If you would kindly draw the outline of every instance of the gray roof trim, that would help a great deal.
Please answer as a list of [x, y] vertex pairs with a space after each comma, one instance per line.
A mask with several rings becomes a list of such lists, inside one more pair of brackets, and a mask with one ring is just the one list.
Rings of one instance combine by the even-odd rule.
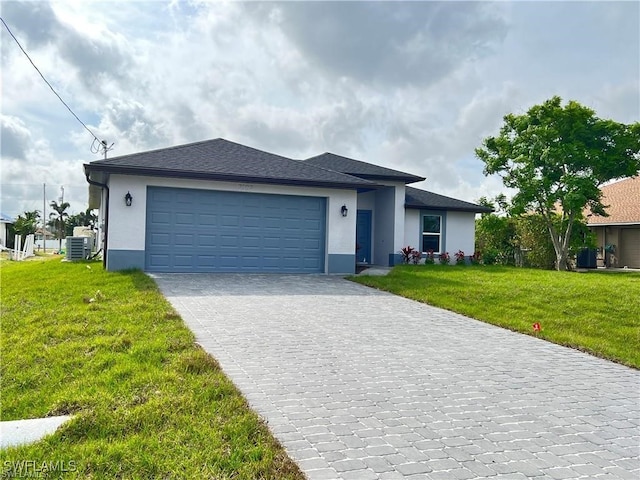
[[364, 187], [368, 187], [368, 189], [375, 189], [378, 185], [372, 182], [364, 181], [356, 183], [352, 182], [343, 182], [295, 179], [260, 177], [245, 175], [217, 174], [212, 174], [204, 172], [190, 171], [183, 171], [167, 169], [147, 168], [120, 166], [99, 166], [91, 164], [84, 164], [85, 171], [90, 173], [95, 172], [103, 172], [111, 174], [133, 175], [146, 176], [169, 178], [178, 178], [202, 180], [210, 180], [230, 182], [267, 184], [299, 186], [307, 186], [329, 188], [352, 189], [360, 189]]
[[460, 200], [411, 187], [406, 187], [405, 192], [405, 208], [409, 209], [463, 211], [477, 213], [488, 213], [493, 211], [491, 208]]
[[328, 152], [306, 159], [305, 162], [321, 167], [335, 171], [365, 179], [377, 181], [382, 180], [403, 182], [404, 184], [413, 183], [426, 180], [425, 178], [411, 174], [342, 156]]
[[219, 138], [210, 140], [121, 156], [92, 162], [84, 165], [86, 173], [99, 172], [199, 179], [289, 185], [297, 185], [355, 189], [373, 187], [377, 184], [364, 179], [312, 165], [305, 162], [273, 154]]
[[623, 226], [621, 227], [628, 226], [635, 227], [640, 226], [640, 222], [636, 221], [637, 222], [622, 222], [600, 223], [587, 223], [587, 227], [595, 228], [599, 227], [618, 226]]

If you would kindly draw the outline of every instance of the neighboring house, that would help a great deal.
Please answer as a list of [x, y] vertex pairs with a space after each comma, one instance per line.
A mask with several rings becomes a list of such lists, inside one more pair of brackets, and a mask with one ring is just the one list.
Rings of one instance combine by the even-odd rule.
[[3, 247], [7, 247], [9, 243], [11, 246], [14, 240], [9, 238], [9, 228], [15, 221], [13, 218], [0, 212], [0, 243]]
[[[35, 232], [35, 238], [34, 243], [37, 249], [45, 248], [53, 250], [57, 250], [59, 245], [59, 241], [55, 237], [54, 233], [47, 229], [44, 230], [44, 236], [42, 227], [38, 227]], [[64, 240], [63, 243], [64, 246]]]
[[[600, 258], [606, 259], [606, 266], [617, 267], [640, 268], [640, 177], [632, 177], [602, 187], [602, 202], [606, 207], [607, 217], [594, 215], [587, 213], [587, 224], [596, 235]], [[610, 255], [604, 255], [607, 250]]]
[[408, 245], [426, 250], [455, 252], [460, 249], [471, 255], [474, 249], [475, 212], [489, 211], [484, 207], [405, 186], [425, 178], [327, 153], [304, 161], [287, 158], [221, 139], [216, 139], [91, 162], [83, 166], [90, 186], [89, 208], [99, 208], [99, 223], [107, 270], [138, 268], [151, 272], [262, 272], [285, 273], [354, 273], [356, 261], [391, 266], [399, 261], [401, 248]]

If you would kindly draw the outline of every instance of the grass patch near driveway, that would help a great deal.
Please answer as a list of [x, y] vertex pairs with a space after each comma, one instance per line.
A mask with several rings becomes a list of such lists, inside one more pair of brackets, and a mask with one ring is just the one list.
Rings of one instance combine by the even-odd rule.
[[387, 276], [379, 277], [370, 276], [352, 277], [354, 281], [475, 318], [479, 320], [533, 336], [533, 323], [540, 323], [542, 330], [536, 335], [551, 342], [574, 348], [640, 369], [640, 273], [618, 273], [594, 272], [584, 273], [562, 272], [495, 266], [478, 266], [402, 265], [394, 268]]
[[303, 475], [212, 358], [195, 344], [193, 336], [150, 278], [138, 271], [118, 273], [104, 271], [100, 263], [62, 263], [59, 258], [51, 260], [1, 263], [1, 379], [1, 420], [14, 420], [74, 413], [75, 418], [49, 437], [33, 445], [7, 449], [0, 452], [0, 476], [20, 475], [11, 462], [32, 461], [36, 464], [58, 462], [67, 468], [64, 478], [121, 478], [302, 479]]

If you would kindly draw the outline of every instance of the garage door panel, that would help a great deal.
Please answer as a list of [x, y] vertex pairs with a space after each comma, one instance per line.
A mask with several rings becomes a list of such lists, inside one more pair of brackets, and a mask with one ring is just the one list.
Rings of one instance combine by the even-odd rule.
[[176, 233], [174, 243], [176, 247], [195, 247], [195, 235], [191, 234], [180, 234]]
[[158, 203], [164, 203], [171, 204], [173, 200], [173, 195], [171, 191], [157, 189], [149, 193], [149, 197], [153, 202]]
[[322, 226], [320, 222], [321, 221], [310, 219], [305, 219], [301, 227], [304, 230], [310, 232], [319, 232], [319, 231], [323, 230]]
[[175, 219], [175, 223], [180, 226], [190, 226], [194, 224], [194, 215], [191, 213], [176, 213]]
[[238, 216], [236, 215], [223, 215], [221, 220], [221, 226], [226, 227], [236, 227], [240, 225], [240, 220]]
[[619, 266], [626, 266], [630, 268], [640, 268], [640, 228], [629, 228], [620, 230], [620, 244]]
[[147, 261], [149, 265], [147, 266], [163, 266], [168, 264], [171, 257], [167, 254], [152, 254], [147, 256]]
[[262, 224], [263, 228], [270, 229], [275, 229], [279, 230], [281, 227], [281, 218], [279, 217], [271, 216], [267, 216], [262, 218]]
[[238, 246], [239, 238], [238, 236], [234, 235], [220, 235], [220, 246], [223, 247], [234, 247], [234, 248]]
[[216, 235], [200, 234], [197, 238], [199, 247], [213, 247], [217, 246], [217, 239]]
[[195, 198], [191, 191], [186, 191], [182, 192], [178, 191], [175, 195], [174, 201], [178, 204], [191, 204], [194, 202]]
[[240, 237], [239, 244], [240, 248], [254, 248], [259, 250], [261, 246], [261, 238], [257, 236], [245, 236], [247, 235]]
[[240, 263], [240, 259], [239, 255], [219, 255], [218, 260], [219, 258], [219, 266], [222, 268], [237, 268]]
[[175, 256], [174, 254], [174, 264], [177, 268], [178, 267], [192, 266], [193, 262], [193, 255], [176, 254]]
[[151, 220], [154, 224], [161, 224], [170, 225], [171, 223], [171, 214], [167, 212], [156, 211], [151, 214], [152, 217]]
[[169, 246], [171, 242], [171, 235], [168, 233], [150, 233], [149, 243], [153, 246], [159, 246], [157, 247], [165, 246]]
[[280, 240], [279, 238], [267, 237], [263, 237], [262, 247], [266, 249], [267, 249], [271, 248], [276, 249], [280, 248]]
[[315, 251], [322, 247], [321, 246], [319, 240], [306, 238], [302, 240], [302, 245], [304, 249], [310, 251]]
[[199, 213], [198, 216], [197, 221], [198, 225], [206, 226], [206, 225], [210, 226], [214, 226], [217, 225], [218, 220], [217, 216], [212, 214], [206, 213]]
[[254, 270], [261, 268], [261, 260], [259, 256], [247, 256], [245, 255], [240, 258], [241, 268], [245, 269]]
[[246, 271], [284, 272], [299, 273], [324, 271], [325, 222], [325, 199], [318, 197], [308, 197], [154, 187], [149, 187], [147, 192], [146, 267], [148, 271], [221, 272]]
[[260, 217], [251, 215], [248, 215], [243, 217], [243, 226], [247, 228], [260, 228], [261, 226], [261, 221]]
[[317, 268], [320, 266], [317, 258], [315, 257], [305, 257], [303, 260], [306, 267], [311, 269], [313, 268]]

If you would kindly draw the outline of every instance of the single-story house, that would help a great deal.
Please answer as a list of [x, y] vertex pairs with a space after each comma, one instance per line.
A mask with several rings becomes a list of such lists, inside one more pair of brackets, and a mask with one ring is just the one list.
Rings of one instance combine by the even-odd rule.
[[262, 272], [285, 273], [353, 273], [357, 262], [380, 265], [394, 265], [400, 261], [400, 249], [407, 245], [436, 253], [461, 250], [470, 255], [474, 252], [475, 213], [487, 211], [485, 207], [406, 186], [425, 179], [418, 176], [328, 153], [305, 160], [296, 160], [258, 150], [222, 139], [216, 139], [95, 161], [83, 166], [89, 185], [89, 208], [99, 208], [99, 231], [107, 270], [139, 268], [149, 272]]
[[8, 245], [13, 245], [13, 239], [9, 238], [10, 234], [9, 231], [11, 226], [15, 221], [13, 218], [0, 212], [0, 245], [4, 246], [9, 248]]
[[[44, 235], [43, 232], [43, 227], [38, 227], [35, 232], [35, 236], [34, 243], [35, 247], [39, 250], [45, 248], [52, 250], [57, 250], [59, 246], [59, 242], [56, 238], [55, 239], [56, 235], [48, 229], [44, 229]], [[62, 244], [65, 245], [64, 238]]]
[[587, 226], [596, 234], [599, 253], [598, 265], [602, 266], [617, 267], [640, 268], [640, 176], [621, 180], [602, 187], [602, 201], [609, 216], [605, 217], [587, 213]]

